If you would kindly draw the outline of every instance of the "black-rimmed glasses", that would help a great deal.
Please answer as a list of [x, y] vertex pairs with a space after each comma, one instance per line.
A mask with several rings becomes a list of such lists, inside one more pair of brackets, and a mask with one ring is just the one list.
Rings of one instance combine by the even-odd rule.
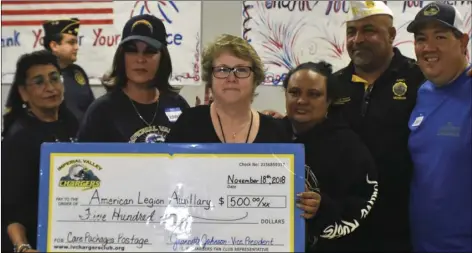
[[232, 68], [228, 67], [213, 67], [213, 71], [212, 72], [214, 77], [220, 79], [226, 79], [233, 72], [236, 78], [247, 78], [251, 75], [252, 69], [252, 67], [244, 66], [240, 66]]

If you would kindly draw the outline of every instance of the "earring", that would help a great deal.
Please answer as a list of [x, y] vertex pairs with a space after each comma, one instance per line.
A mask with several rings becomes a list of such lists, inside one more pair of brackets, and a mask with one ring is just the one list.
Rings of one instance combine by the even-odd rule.
[[26, 109], [27, 107], [26, 103], [23, 103], [22, 106], [23, 109]]
[[328, 118], [328, 112], [326, 112], [325, 117], [326, 118]]

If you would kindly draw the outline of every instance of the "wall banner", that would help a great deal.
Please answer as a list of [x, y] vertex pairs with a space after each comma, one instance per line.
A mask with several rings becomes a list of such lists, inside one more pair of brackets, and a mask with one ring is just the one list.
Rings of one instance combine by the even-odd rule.
[[171, 79], [171, 85], [200, 85], [201, 23], [202, 3], [198, 1], [115, 1], [107, 0], [75, 1], [11, 1], [2, 1], [2, 83], [11, 83], [16, 68], [15, 64], [19, 56], [27, 52], [43, 49], [43, 40], [44, 32], [41, 26], [44, 20], [78, 17], [81, 21], [78, 40], [80, 45], [77, 64], [86, 70], [92, 84], [100, 84], [99, 79], [110, 69], [115, 51], [121, 39], [122, 30], [126, 22], [130, 17], [141, 14], [151, 14], [160, 18], [164, 23], [167, 29], [167, 39], [173, 65], [173, 73]]
[[[332, 64], [335, 70], [345, 67], [350, 61], [346, 48], [345, 23], [350, 6], [349, 1], [342, 0], [330, 1], [279, 1], [268, 0], [264, 1], [243, 1], [243, 37], [253, 45], [263, 60], [267, 70], [264, 85], [281, 85], [287, 71], [303, 62], [324, 60]], [[384, 1], [392, 10], [394, 14], [394, 24], [397, 30], [397, 36], [394, 43], [405, 56], [415, 58], [413, 43], [413, 35], [407, 32], [406, 28], [421, 8], [429, 3], [435, 1]], [[463, 16], [466, 29], [472, 40], [472, 1], [441, 1], [455, 6]], [[472, 63], [470, 55], [472, 43], [469, 42], [469, 59]]]

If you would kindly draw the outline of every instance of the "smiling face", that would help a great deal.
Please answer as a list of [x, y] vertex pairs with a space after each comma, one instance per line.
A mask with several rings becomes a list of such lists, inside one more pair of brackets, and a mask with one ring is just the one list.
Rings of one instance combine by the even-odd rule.
[[355, 66], [364, 70], [374, 70], [383, 65], [383, 61], [388, 58], [389, 54], [393, 51], [392, 46], [396, 35], [396, 31], [393, 25], [391, 17], [386, 15], [375, 15], [358, 20], [347, 22], [346, 29], [347, 48], [349, 55]]
[[468, 43], [468, 39], [467, 35], [455, 35], [451, 29], [445, 27], [437, 22], [432, 22], [417, 30], [419, 31], [415, 33], [415, 51], [419, 67], [420, 67], [427, 79], [438, 85], [443, 85], [449, 83], [457, 74], [462, 68], [463, 60], [465, 56], [465, 51]]
[[252, 101], [255, 86], [254, 85], [254, 79], [251, 62], [237, 57], [227, 52], [223, 52], [213, 61], [212, 84], [212, 93], [215, 101], [219, 101], [225, 103], [235, 103], [243, 101]]
[[27, 103], [32, 110], [45, 110], [56, 109], [62, 103], [64, 88], [59, 70], [52, 64], [46, 65], [35, 65], [29, 68], [26, 73], [26, 83], [18, 88], [23, 101]]
[[329, 105], [329, 101], [327, 101], [326, 77], [314, 71], [306, 69], [302, 69], [294, 73], [289, 79], [285, 94], [286, 98], [286, 109], [289, 119], [299, 124], [305, 124], [321, 122], [325, 118]]
[[139, 41], [132, 41], [123, 45], [123, 49], [125, 53], [125, 57], [126, 75], [129, 83], [140, 85], [147, 85], [154, 79], [159, 67], [160, 58], [161, 56], [160, 52], [156, 49], [147, 45], [146, 43]]

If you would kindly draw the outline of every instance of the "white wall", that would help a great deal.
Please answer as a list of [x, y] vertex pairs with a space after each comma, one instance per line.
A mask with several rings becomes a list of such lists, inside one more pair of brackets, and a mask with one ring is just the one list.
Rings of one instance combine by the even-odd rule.
[[[219, 35], [225, 33], [241, 36], [241, 30], [242, 10], [242, 2], [238, 1], [231, 1], [207, 1], [203, 2], [203, 11], [202, 15], [203, 21], [202, 42], [204, 46], [213, 40]], [[268, 109], [274, 109], [278, 111], [285, 111], [283, 91], [281, 87], [262, 86], [257, 89], [258, 95], [254, 102], [254, 108], [259, 110]], [[193, 105], [195, 101], [195, 97], [198, 96], [203, 100], [204, 92], [204, 86], [203, 84], [199, 86], [184, 86], [180, 94], [185, 97], [190, 104]], [[2, 110], [3, 110], [10, 87], [10, 84], [2, 84], [1, 87]], [[103, 95], [105, 91], [101, 86], [93, 86], [92, 88], [96, 97]], [[17, 59], [12, 59], [11, 64], [15, 64]]]

